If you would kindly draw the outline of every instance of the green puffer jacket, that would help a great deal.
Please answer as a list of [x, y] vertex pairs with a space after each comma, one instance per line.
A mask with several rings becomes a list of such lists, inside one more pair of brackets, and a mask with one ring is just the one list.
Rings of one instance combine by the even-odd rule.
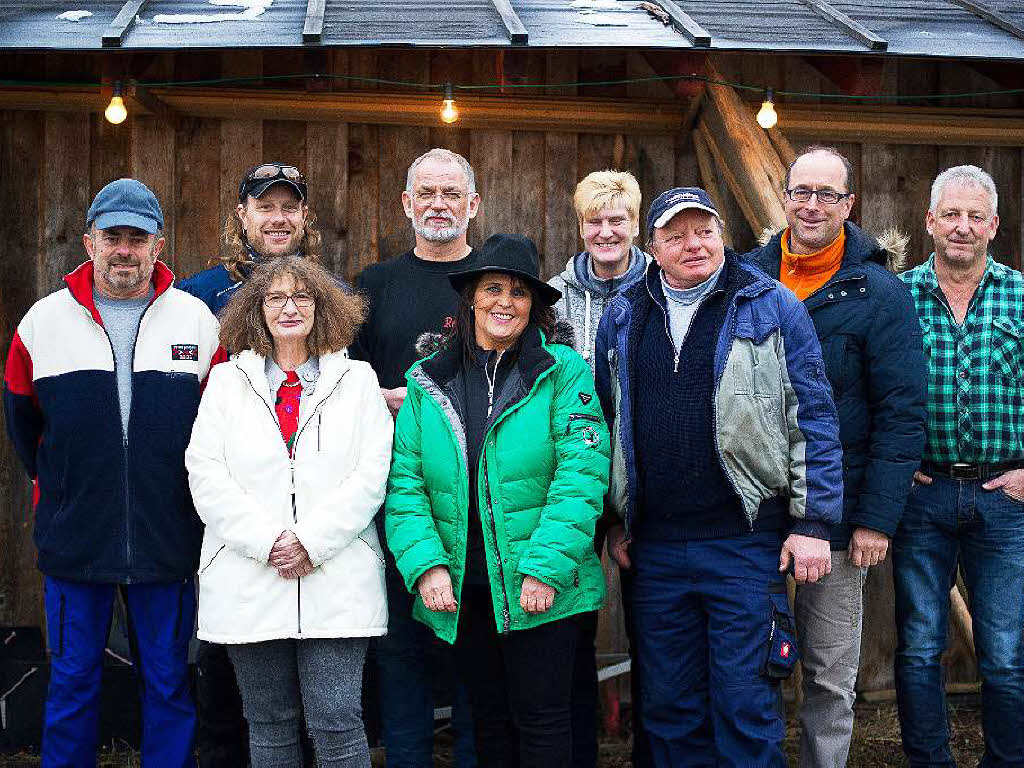
[[[477, 489], [496, 626], [500, 632], [525, 629], [568, 616], [601, 608], [605, 591], [603, 573], [594, 550], [594, 531], [609, 477], [609, 438], [587, 363], [571, 347], [546, 342], [542, 332], [532, 325], [523, 332], [519, 355], [489, 420], [481, 452]], [[455, 343], [413, 366], [407, 374], [408, 394], [398, 415], [385, 512], [386, 539], [409, 590], [415, 593], [415, 582], [427, 569], [437, 565], [449, 566], [456, 600], [460, 600], [465, 567], [469, 491], [465, 432], [456, 394], [461, 373], [461, 350]], [[524, 576], [531, 575], [556, 589], [553, 607], [542, 614], [527, 614], [519, 604]], [[429, 611], [417, 598], [413, 616], [430, 627], [443, 640], [454, 643], [459, 614]]]

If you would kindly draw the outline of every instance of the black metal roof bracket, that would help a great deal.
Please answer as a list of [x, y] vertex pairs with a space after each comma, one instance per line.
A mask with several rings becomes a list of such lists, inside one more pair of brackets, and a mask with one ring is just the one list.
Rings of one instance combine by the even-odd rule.
[[511, 43], [514, 45], [527, 45], [529, 41], [529, 34], [518, 15], [512, 6], [510, 0], [492, 0], [493, 5], [498, 12], [505, 27]]
[[823, 0], [801, 0], [809, 7], [836, 27], [840, 28], [846, 33], [854, 37], [873, 50], [885, 51], [888, 47], [888, 41], [880, 37], [863, 25], [848, 16]]
[[1018, 38], [1024, 39], [1024, 27], [1022, 27], [1000, 13], [991, 9], [986, 6], [972, 0], [950, 0], [950, 2], [963, 8], [1008, 32]]
[[711, 34], [703, 28], [673, 0], [655, 0], [670, 18], [672, 26], [685, 37], [695, 47], [711, 47]]
[[104, 32], [102, 36], [102, 47], [120, 47], [126, 37], [129, 30], [134, 24], [146, 0], [127, 0], [110, 25]]
[[304, 43], [319, 44], [321, 41], [324, 23], [324, 19], [326, 6], [326, 0], [308, 0], [302, 36]]

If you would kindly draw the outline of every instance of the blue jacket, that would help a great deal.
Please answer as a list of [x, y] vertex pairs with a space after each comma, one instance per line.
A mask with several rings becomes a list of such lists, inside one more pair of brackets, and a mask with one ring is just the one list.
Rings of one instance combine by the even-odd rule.
[[242, 281], [233, 279], [224, 264], [220, 264], [199, 272], [188, 278], [179, 281], [177, 287], [203, 301], [216, 316], [223, 308], [241, 285]]
[[[855, 225], [845, 223], [845, 251], [839, 270], [827, 283], [804, 300], [822, 347], [825, 367], [839, 415], [840, 435], [843, 450], [844, 494], [843, 524], [833, 529], [833, 548], [846, 548], [854, 525], [866, 527], [892, 536], [898, 524], [924, 447], [926, 428], [926, 380], [921, 331], [911, 293], [901, 280], [886, 268], [887, 250]], [[778, 233], [764, 246], [746, 255], [772, 276], [780, 275], [782, 233]]]
[[12, 341], [4, 377], [4, 408], [8, 434], [29, 476], [35, 481], [36, 498], [34, 534], [40, 570], [52, 577], [81, 582], [102, 583], [171, 582], [195, 574], [203, 531], [188, 489], [184, 457], [199, 404], [201, 388], [211, 366], [223, 358], [218, 348], [216, 319], [202, 303], [171, 286], [174, 276], [162, 262], [156, 262], [153, 277], [155, 294], [140, 320], [132, 364], [132, 403], [126, 436], [122, 431], [115, 364], [111, 344], [93, 300], [93, 264], [89, 260], [65, 277], [66, 287], [38, 301], [23, 318]]
[[[842, 475], [837, 416], [824, 371], [821, 350], [806, 310], [791, 292], [731, 251], [727, 251], [725, 272], [728, 276], [727, 310], [714, 355], [716, 443], [724, 471], [741, 500], [749, 524], [753, 527], [761, 501], [776, 497], [787, 497], [796, 532], [828, 539], [832, 525], [842, 518]], [[652, 286], [660, 279], [657, 264], [652, 262], [644, 279], [614, 298], [599, 325], [595, 358], [597, 391], [612, 434], [612, 467], [608, 503], [624, 520], [628, 533], [638, 512], [635, 441], [644, 437], [633, 433], [633, 358], [648, 312], [665, 312]]]

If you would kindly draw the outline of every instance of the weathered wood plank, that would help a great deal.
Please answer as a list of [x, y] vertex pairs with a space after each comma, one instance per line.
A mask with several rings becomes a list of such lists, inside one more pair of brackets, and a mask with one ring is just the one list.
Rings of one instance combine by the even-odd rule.
[[529, 40], [529, 34], [518, 15], [508, 0], [492, 0], [492, 2], [498, 12], [505, 27], [510, 41], [512, 45], [527, 45]]
[[711, 43], [711, 34], [701, 26], [678, 5], [672, 0], [658, 0], [658, 3], [668, 15], [674, 28], [678, 31], [695, 47], [709, 47]]
[[[39, 207], [40, 187], [44, 177], [43, 154], [39, 151], [44, 145], [44, 115], [0, 111], [0, 175], [6, 179], [22, 178], [22, 183], [0, 185], [0, 204], [7, 213], [0, 222], [0, 261], [4, 266], [4, 278], [0, 283], [0, 341], [5, 354], [20, 320], [37, 298], [37, 275], [41, 228]], [[28, 478], [9, 441], [0, 442], [0, 623], [7, 625], [44, 625], [41, 573], [35, 567], [36, 552], [32, 539], [33, 524], [30, 487]], [[0, 426], [5, 432], [4, 417], [0, 412]]]
[[37, 289], [40, 296], [61, 288], [63, 276], [87, 259], [81, 237], [85, 229], [85, 218], [91, 199], [89, 178], [80, 170], [88, 165], [90, 149], [90, 125], [76, 114], [55, 113], [45, 115], [44, 159], [42, 203], [44, 213], [42, 221], [43, 235], [40, 252], [45, 262], [37, 269]]
[[408, 168], [412, 161], [428, 149], [429, 133], [426, 127], [399, 127], [383, 126], [379, 129], [379, 173], [380, 197], [378, 206], [379, 216], [379, 251], [381, 260], [392, 258], [414, 247], [415, 240], [410, 221], [406, 216], [401, 201], [401, 193], [406, 184]]
[[90, 132], [90, 191], [94, 194], [103, 186], [113, 180], [130, 176], [131, 161], [132, 127], [126, 122], [115, 126], [98, 114], [89, 116]]
[[542, 252], [542, 273], [550, 275], [559, 270], [568, 258], [579, 250], [577, 221], [571, 203], [572, 195], [579, 177], [577, 136], [573, 134], [547, 133], [545, 137], [545, 228]]
[[347, 251], [348, 255], [346, 278], [351, 280], [364, 267], [380, 260], [378, 233], [378, 208], [380, 197], [380, 188], [378, 172], [379, 130], [377, 126], [354, 124], [349, 126], [349, 159], [348, 210], [352, 212], [348, 222]]
[[134, 24], [146, 0], [127, 0], [110, 25], [103, 33], [101, 43], [103, 47], [120, 47], [129, 30]]
[[324, 23], [326, 0], [308, 0], [303, 30], [303, 43], [319, 43], [321, 39]]
[[219, 253], [220, 193], [220, 121], [185, 118], [179, 122], [175, 136], [177, 189], [174, 212], [175, 222], [174, 270], [183, 277], [200, 271]]
[[[220, 121], [219, 203], [218, 208], [218, 231], [222, 232], [226, 217], [235, 215], [236, 208], [239, 203], [239, 187], [243, 176], [248, 168], [263, 161], [263, 122], [256, 120], [240, 120], [226, 119]], [[221, 257], [227, 256], [225, 244], [222, 239], [219, 243]]]
[[474, 131], [471, 135], [471, 149], [470, 160], [476, 175], [478, 192], [482, 195], [479, 211], [471, 227], [472, 240], [478, 244], [494, 233], [508, 233], [516, 231], [512, 213], [512, 180], [509, 171], [512, 166], [513, 154], [512, 133], [505, 131]]
[[[511, 216], [510, 231], [527, 236], [541, 249], [543, 243], [544, 223], [544, 212], [543, 195], [545, 183], [544, 174], [544, 164], [539, 160], [544, 156], [545, 148], [544, 134], [539, 132], [520, 132], [512, 134], [511, 181]], [[542, 264], [541, 278], [546, 279], [552, 276], [542, 270], [546, 265]]]
[[306, 138], [306, 122], [283, 120], [263, 120], [263, 143], [261, 160], [265, 162], [280, 162], [294, 165], [300, 168], [307, 155]]
[[970, 0], [950, 0], [954, 3], [1018, 38], [1024, 39], [1024, 27], [1014, 21], [1007, 16], [981, 3]]
[[140, 117], [131, 121], [131, 142], [130, 175], [148, 186], [157, 198], [164, 213], [164, 231], [165, 245], [161, 259], [171, 267], [178, 277], [185, 277], [177, 269], [175, 262], [175, 227], [176, 195], [175, 172], [175, 129], [161, 118]]
[[307, 129], [307, 151], [306, 172], [308, 185], [309, 205], [316, 218], [315, 226], [323, 238], [323, 264], [337, 275], [348, 274], [348, 254], [346, 246], [348, 218], [348, 125], [344, 123], [309, 123]]
[[830, 4], [821, 0], [801, 0], [805, 4], [826, 20], [846, 33], [857, 39], [869, 48], [875, 50], [883, 51], [887, 49], [888, 42], [869, 29]]

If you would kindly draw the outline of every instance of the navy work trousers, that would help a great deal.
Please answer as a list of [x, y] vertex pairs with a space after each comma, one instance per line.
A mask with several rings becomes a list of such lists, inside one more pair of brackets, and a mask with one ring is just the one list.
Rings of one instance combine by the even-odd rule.
[[96, 765], [103, 658], [117, 588], [121, 590], [127, 610], [136, 672], [139, 686], [143, 726], [141, 752], [142, 763], [149, 768], [182, 768], [195, 765], [193, 751], [196, 717], [188, 681], [187, 654], [195, 617], [196, 605], [194, 580], [190, 578], [170, 584], [86, 584], [45, 577], [45, 603], [51, 660], [51, 674], [45, 709], [41, 765], [45, 768], [91, 768]]
[[767, 656], [773, 609], [790, 617], [782, 575], [778, 571], [780, 536], [772, 532], [699, 541], [638, 540], [633, 543], [633, 631], [642, 692], [641, 715], [653, 765], [659, 768], [677, 768], [681, 766], [751, 766], [784, 768], [788, 763], [782, 749], [784, 729], [777, 683], [761, 675]]

